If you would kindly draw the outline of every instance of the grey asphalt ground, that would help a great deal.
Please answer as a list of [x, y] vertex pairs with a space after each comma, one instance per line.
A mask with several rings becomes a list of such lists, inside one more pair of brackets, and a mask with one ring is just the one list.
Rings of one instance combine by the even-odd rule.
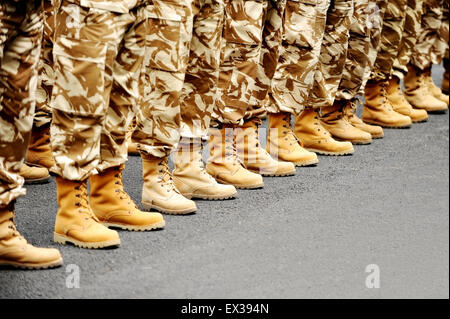
[[[431, 115], [428, 123], [414, 125], [410, 130], [385, 130], [385, 138], [367, 146], [357, 146], [355, 155], [347, 157], [321, 157], [318, 167], [299, 168], [297, 176], [284, 178], [266, 178], [264, 190], [239, 192], [239, 198], [233, 201], [215, 202], [200, 201], [198, 214], [190, 216], [168, 216], [166, 230], [148, 233], [121, 232], [122, 246], [118, 249], [94, 251], [52, 244], [52, 229], [57, 208], [55, 182], [45, 185], [28, 187], [28, 195], [19, 200], [17, 206], [17, 221], [19, 230], [35, 245], [59, 247], [65, 260], [65, 266], [54, 270], [36, 271], [0, 270], [0, 298], [329, 298], [449, 298], [449, 115]], [[142, 184], [140, 159], [130, 158], [125, 175], [125, 187], [139, 204]], [[366, 289], [366, 267], [374, 263], [380, 268], [381, 288]], [[80, 266], [80, 289], [66, 288], [67, 266], [72, 264]], [[443, 68], [436, 68], [433, 74], [439, 84]]]

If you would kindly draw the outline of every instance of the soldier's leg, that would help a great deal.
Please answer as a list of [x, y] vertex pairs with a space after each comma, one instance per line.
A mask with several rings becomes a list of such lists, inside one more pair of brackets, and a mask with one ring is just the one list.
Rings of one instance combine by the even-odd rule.
[[[382, 127], [374, 126], [366, 124], [356, 115], [357, 104], [358, 100], [357, 95], [361, 93], [364, 82], [365, 73], [369, 63], [369, 55], [371, 43], [370, 38], [370, 30], [372, 26], [370, 22], [370, 1], [366, 0], [356, 0], [353, 19], [350, 31], [349, 46], [344, 70], [335, 101], [337, 109], [341, 113], [337, 116], [342, 118], [338, 121], [348, 127], [347, 123], [356, 128], [370, 134], [372, 138], [380, 138], [384, 136]], [[361, 132], [353, 130], [354, 134], [349, 134], [352, 130], [342, 130], [347, 133], [345, 140], [355, 142], [359, 141]]]
[[449, 49], [449, 1], [444, 1], [444, 5], [443, 24], [442, 24], [440, 37], [442, 41], [446, 43], [446, 48], [444, 57], [443, 62], [445, 70], [444, 75], [442, 82], [442, 90], [445, 94], [449, 95], [449, 70], [450, 68]]
[[55, 223], [54, 241], [64, 244], [68, 242], [84, 248], [98, 248], [120, 245], [118, 233], [102, 225], [94, 214], [89, 204], [87, 189], [88, 178], [95, 173], [100, 161], [100, 141], [112, 85], [112, 66], [118, 51], [118, 47], [125, 32], [122, 27], [133, 22], [129, 14], [79, 6], [71, 2], [64, 0], [57, 11], [55, 24], [54, 63], [55, 78], [51, 104], [52, 108], [51, 139], [53, 154], [55, 161], [52, 171], [56, 174], [58, 205], [58, 211]]
[[188, 62], [192, 31], [193, 15], [191, 9], [191, 1], [179, 0], [175, 1], [151, 1], [147, 9], [149, 31], [147, 35], [146, 48], [143, 65], [139, 81], [140, 99], [136, 113], [136, 127], [133, 133], [133, 140], [137, 143], [142, 157], [144, 181], [142, 195], [142, 207], [147, 210], [155, 209], [163, 213], [176, 214], [189, 214], [195, 212], [197, 208], [194, 202], [181, 195], [174, 185], [172, 176], [168, 164], [170, 153], [176, 146], [179, 140], [180, 117], [180, 100]]
[[439, 40], [439, 33], [442, 21], [442, 0], [424, 0], [424, 7], [419, 37], [415, 46], [415, 50], [408, 66], [408, 72], [405, 78], [405, 95], [408, 101], [414, 108], [423, 109], [429, 112], [444, 112], [448, 109], [448, 105], [445, 101], [441, 100], [441, 91], [437, 94], [433, 94], [431, 87], [435, 88], [431, 78], [431, 69], [433, 61], [433, 57], [436, 57], [433, 51], [434, 44]]
[[62, 258], [57, 250], [36, 248], [30, 245], [17, 231], [14, 224], [14, 204], [17, 198], [26, 194], [23, 187], [24, 179], [18, 174], [24, 160], [32, 126], [35, 107], [35, 93], [37, 82], [37, 67], [39, 58], [42, 35], [42, 1], [13, 1], [5, 0], [0, 5], [0, 125], [1, 129], [0, 140], [0, 265], [10, 265], [16, 267], [34, 269], [47, 268], [62, 265]]
[[[317, 60], [313, 53], [313, 43], [318, 40], [319, 36], [315, 25], [318, 6], [315, 1], [295, 1], [287, 0], [285, 9], [279, 1], [277, 7], [269, 7], [263, 34], [263, 45], [259, 65], [257, 81], [259, 88], [255, 91], [256, 105], [249, 113], [249, 118], [255, 118], [261, 114], [261, 105], [265, 105], [268, 114], [267, 151], [274, 159], [290, 162], [297, 166], [306, 166], [318, 164], [317, 155], [302, 148], [291, 128], [291, 113], [295, 113], [297, 109], [303, 107], [302, 103], [283, 105], [283, 101], [291, 96], [296, 94], [301, 99], [308, 87], [308, 76]], [[284, 97], [286, 87], [282, 88], [287, 82], [296, 84], [291, 86], [291, 92]]]
[[[361, 86], [365, 68], [367, 64], [367, 57], [369, 45], [367, 18], [368, 1], [355, 1], [353, 14], [349, 29], [348, 44], [347, 51], [345, 51], [345, 44], [342, 42], [340, 50], [336, 50], [335, 57], [339, 61], [331, 72], [328, 66], [321, 68], [325, 71], [326, 79], [327, 89], [331, 96], [332, 104], [321, 107], [321, 125], [330, 133], [332, 137], [340, 141], [346, 141], [356, 144], [369, 144], [373, 141], [371, 134], [350, 124], [347, 117], [344, 112], [347, 107], [351, 104], [353, 99], [359, 91]], [[327, 54], [333, 56], [333, 50]], [[330, 72], [335, 74], [330, 76]], [[339, 28], [338, 24], [335, 28]]]
[[[449, 0], [440, 0], [442, 13], [441, 16], [441, 24], [438, 32], [438, 36], [434, 44], [432, 53], [432, 63], [436, 65], [440, 65], [446, 57], [446, 53], [448, 53], [449, 41], [448, 42], [449, 36]], [[441, 89], [435, 84], [431, 75], [431, 68], [428, 68], [426, 72], [426, 76], [425, 80], [429, 89], [433, 96], [449, 105], [449, 96], [443, 93]]]
[[134, 116], [139, 94], [138, 83], [145, 51], [146, 39], [148, 28], [146, 13], [146, 6], [142, 5], [130, 10], [129, 14], [123, 15], [116, 20], [117, 34], [118, 39], [123, 39], [116, 48], [112, 48], [111, 56], [115, 56], [115, 62], [106, 65], [107, 80], [106, 87], [112, 87], [104, 124], [102, 129], [100, 147], [100, 161], [96, 168], [99, 174], [91, 175], [89, 179], [90, 185], [89, 203], [93, 212], [103, 225], [133, 231], [145, 231], [164, 228], [165, 222], [161, 214], [157, 213], [145, 213], [140, 211], [124, 188], [123, 181], [123, 172], [127, 158], [126, 140], [130, 124]]
[[283, 35], [283, 22], [285, 14], [286, 1], [268, 1], [267, 12], [265, 16], [262, 34], [261, 52], [258, 61], [257, 71], [249, 107], [245, 113], [244, 118], [244, 124], [236, 127], [236, 142], [238, 153], [246, 169], [260, 174], [264, 176], [291, 176], [296, 174], [295, 165], [273, 153], [272, 157], [267, 150], [261, 147], [259, 140], [259, 128], [262, 123], [261, 118], [266, 112], [264, 105], [280, 58]]
[[53, 164], [50, 145], [50, 136], [49, 131], [51, 116], [51, 112], [48, 104], [51, 93], [51, 89], [50, 78], [52, 75], [51, 65], [52, 43], [51, 37], [52, 33], [53, 13], [53, 7], [50, 0], [44, 1], [44, 33], [42, 41], [41, 56], [39, 66], [39, 70], [38, 87], [36, 93], [36, 107], [34, 123], [26, 156], [26, 161], [21, 168], [20, 174], [25, 180], [25, 184], [33, 184], [48, 183], [50, 179], [48, 170]]
[[220, 54], [224, 17], [224, 0], [197, 0], [192, 2], [193, 20], [189, 27], [192, 31], [189, 60], [181, 98], [181, 125], [180, 132], [181, 138], [174, 156], [174, 169], [173, 174], [175, 186], [184, 197], [195, 199], [217, 200], [233, 198], [238, 194], [232, 185], [222, 185], [206, 172], [202, 158], [204, 140], [207, 139], [211, 116], [216, 99], [220, 62]]
[[[315, 74], [315, 81], [308, 98], [307, 104], [317, 109], [321, 109], [323, 114], [326, 116], [332, 115], [333, 111], [331, 110], [333, 103], [341, 78], [347, 54], [349, 33], [353, 11], [353, 1], [334, 1], [328, 10], [325, 31], [321, 46], [318, 68]], [[339, 142], [334, 139], [323, 124], [327, 124], [324, 117], [320, 121], [318, 114], [313, 110], [310, 109], [303, 112], [299, 117], [302, 121], [297, 120], [295, 131], [296, 135], [304, 145], [306, 149], [325, 155], [341, 155], [352, 154], [354, 150], [352, 144], [348, 142]], [[327, 122], [331, 123], [333, 119], [329, 119]]]
[[407, 66], [410, 60], [420, 32], [421, 19], [423, 12], [423, 0], [407, 0], [405, 24], [403, 31], [402, 40], [399, 49], [398, 55], [394, 62], [394, 70], [387, 89], [387, 97], [396, 112], [410, 117], [413, 123], [428, 121], [428, 113], [424, 110], [418, 110], [413, 108], [404, 95], [400, 85], [400, 82], [404, 77], [408, 70]]
[[51, 151], [50, 142], [50, 131], [51, 113], [50, 100], [52, 92], [53, 82], [53, 44], [54, 22], [54, 7], [51, 0], [44, 0], [44, 33], [42, 43], [41, 56], [39, 66], [39, 77], [38, 86], [36, 94], [36, 109], [31, 137], [26, 157], [26, 162], [34, 168], [38, 166], [50, 169], [54, 164]]
[[403, 30], [405, 23], [407, 5], [406, 0], [397, 0], [395, 1], [389, 1], [386, 8], [380, 40], [380, 45], [370, 79], [365, 88], [365, 105], [363, 113], [363, 118], [364, 122], [390, 128], [406, 128], [410, 127], [412, 123], [411, 118], [394, 111], [393, 107], [387, 97], [387, 90], [389, 82], [392, 76], [394, 63], [397, 58], [402, 40]]
[[263, 27], [267, 8], [267, 2], [255, 0], [249, 1], [235, 1], [225, 0], [225, 22], [223, 36], [223, 48], [220, 68], [218, 90], [218, 99], [212, 115], [214, 128], [210, 133], [210, 155], [206, 168], [208, 173], [221, 183], [233, 185], [238, 188], [259, 188], [264, 186], [262, 176], [246, 169], [239, 159], [236, 148], [236, 131], [244, 122], [245, 113], [250, 109], [258, 70], [258, 65], [261, 49]]

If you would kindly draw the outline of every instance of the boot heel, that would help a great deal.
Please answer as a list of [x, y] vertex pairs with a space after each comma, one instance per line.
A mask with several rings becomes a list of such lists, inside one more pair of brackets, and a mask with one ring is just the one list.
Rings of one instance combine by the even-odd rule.
[[59, 244], [66, 245], [66, 239], [62, 236], [56, 233], [54, 233], [54, 242]]

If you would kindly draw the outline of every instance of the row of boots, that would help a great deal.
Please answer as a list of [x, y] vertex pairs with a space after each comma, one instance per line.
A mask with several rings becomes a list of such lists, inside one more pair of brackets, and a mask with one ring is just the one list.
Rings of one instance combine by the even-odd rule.
[[[231, 199], [237, 197], [237, 189], [255, 189], [264, 187], [264, 176], [291, 176], [296, 174], [296, 166], [310, 166], [319, 163], [317, 155], [351, 155], [354, 151], [353, 144], [370, 144], [373, 139], [384, 137], [383, 128], [408, 128], [414, 123], [428, 121], [428, 112], [445, 112], [448, 108], [448, 97], [432, 82], [430, 69], [423, 72], [410, 66], [403, 93], [398, 77], [385, 81], [369, 81], [365, 89], [365, 105], [361, 119], [356, 114], [357, 100], [345, 101], [336, 101], [333, 105], [320, 110], [306, 109], [291, 122], [291, 113], [269, 114], [267, 140], [265, 149], [260, 145], [259, 133], [260, 119], [254, 119], [239, 125], [224, 125], [210, 129], [209, 156], [206, 166], [202, 157], [204, 148], [202, 139], [182, 139], [174, 155], [174, 170], [169, 170], [169, 157], [161, 158], [139, 152], [139, 146], [130, 142], [129, 154], [141, 154], [144, 180], [141, 200], [142, 212], [124, 189], [123, 182], [124, 165], [110, 168], [84, 181], [71, 181], [56, 177], [58, 208], [54, 230], [54, 241], [61, 244], [69, 243], [79, 247], [95, 249], [121, 245], [119, 233], [111, 228], [133, 231], [147, 231], [165, 228], [165, 222], [161, 213], [182, 215], [195, 213], [197, 208], [193, 199], [216, 200]], [[0, 208], [0, 263], [18, 267], [36, 269], [54, 267], [62, 264], [62, 258], [57, 249], [37, 248], [29, 244], [14, 227], [14, 202], [4, 208]], [[41, 183], [49, 180], [48, 168], [54, 166], [49, 141], [49, 125], [34, 129], [25, 164], [20, 171], [29, 183]]]

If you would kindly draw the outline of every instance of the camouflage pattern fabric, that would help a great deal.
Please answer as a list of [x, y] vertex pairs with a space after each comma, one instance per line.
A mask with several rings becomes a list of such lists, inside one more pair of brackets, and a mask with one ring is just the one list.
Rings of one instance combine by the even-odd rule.
[[330, 0], [314, 0], [292, 1], [288, 0], [286, 5], [285, 18], [284, 22], [285, 26], [285, 35], [282, 42], [282, 47], [277, 67], [269, 94], [270, 99], [267, 107], [267, 111], [272, 113], [285, 112], [296, 114], [300, 113], [307, 105], [307, 101], [317, 73], [317, 66], [319, 62], [320, 50], [324, 34], [326, 19], [326, 14], [330, 4]]
[[353, 0], [336, 0], [332, 6], [328, 10], [324, 37], [322, 42], [318, 70], [321, 74], [316, 78], [307, 103], [315, 108], [329, 106], [334, 102], [341, 80], [346, 61], [350, 28], [353, 15]]
[[350, 35], [348, 45], [348, 50], [342, 77], [336, 97], [337, 100], [351, 100], [361, 93], [364, 76], [364, 73], [368, 64], [368, 56], [370, 47], [369, 16], [369, 0], [354, 0], [354, 12], [350, 30]]
[[181, 124], [180, 133], [183, 138], [207, 138], [211, 117], [217, 97], [217, 88], [219, 75], [221, 43], [224, 19], [224, 4], [223, 0], [196, 0], [191, 3], [193, 19], [188, 19], [189, 22], [187, 30], [192, 36], [190, 48], [189, 60], [182, 92], [181, 101]]
[[126, 133], [134, 114], [133, 109], [139, 96], [138, 81], [145, 50], [145, 37], [148, 32], [146, 7], [142, 5], [135, 8], [126, 13], [118, 13], [114, 5], [110, 8], [85, 7], [70, 1], [64, 0], [58, 10], [55, 23], [54, 60], [55, 81], [51, 101], [52, 110], [51, 141], [55, 166], [50, 170], [66, 179], [73, 180], [83, 180], [101, 170], [123, 163], [126, 159]]
[[443, 0], [424, 0], [424, 6], [421, 27], [415, 48], [415, 50], [412, 56], [411, 63], [417, 67], [423, 70], [428, 67], [433, 63], [438, 63], [435, 47], [436, 42], [438, 42], [440, 38], [440, 31], [443, 15]]
[[37, 68], [40, 54], [43, 29], [43, 9], [42, 0], [32, 0], [22, 1], [2, 0], [0, 4], [0, 207], [4, 207], [17, 198], [25, 194], [23, 186], [24, 180], [18, 173], [23, 163], [28, 145], [35, 109], [35, 95], [38, 78]]
[[147, 7], [148, 25], [148, 32], [146, 40], [145, 56], [139, 80], [139, 87], [140, 97], [136, 113], [136, 127], [132, 135], [133, 141], [137, 143], [142, 154], [162, 157], [168, 156], [180, 139], [180, 128], [181, 124], [180, 103], [189, 57], [193, 21], [192, 20], [192, 1], [179, 0], [165, 1], [151, 1], [152, 5]]
[[34, 125], [38, 127], [50, 124], [52, 115], [51, 114], [51, 108], [49, 104], [52, 92], [54, 75], [53, 68], [53, 43], [54, 21], [54, 7], [51, 0], [44, 0], [44, 33], [42, 43], [41, 55], [39, 65], [39, 80], [36, 95], [36, 110], [34, 120]]
[[379, 0], [375, 1], [369, 1], [368, 13], [370, 42], [368, 58], [368, 64], [364, 73], [363, 81], [362, 85], [362, 89], [364, 89], [368, 81], [371, 77], [375, 64], [377, 58], [377, 54], [381, 44], [381, 34], [383, 26], [383, 21], [387, 6], [388, 0]]
[[445, 51], [444, 55], [444, 59], [449, 59], [449, 22], [450, 18], [449, 13], [449, 0], [444, 0], [444, 4], [443, 9], [444, 7], [443, 16], [443, 22], [441, 26], [440, 33], [440, 39], [441, 43], [444, 43]]
[[441, 24], [438, 33], [437, 39], [434, 44], [432, 53], [433, 57], [432, 61], [435, 64], [440, 64], [444, 58], [448, 58], [449, 38], [449, 0], [442, 0], [441, 3], [442, 12], [441, 19]]
[[212, 114], [214, 121], [213, 126], [218, 123], [233, 124], [242, 124], [246, 112], [251, 106], [253, 98], [253, 91], [256, 87], [255, 82], [258, 72], [258, 65], [260, 56], [262, 40], [262, 33], [268, 4], [266, 0], [225, 0], [225, 18], [222, 42], [222, 52], [218, 88], [218, 98]]
[[394, 62], [393, 69], [393, 75], [401, 79], [408, 71], [407, 66], [410, 61], [420, 34], [421, 28], [421, 23], [423, 12], [423, 0], [407, 0], [406, 14], [405, 23], [403, 30], [402, 40], [399, 49], [398, 55]]
[[[284, 0], [269, 2], [263, 30], [262, 45], [258, 64], [257, 75], [250, 108], [247, 111], [244, 116], [244, 120], [249, 120], [263, 116], [266, 112], [265, 102], [272, 85], [272, 81], [274, 77], [283, 48], [282, 48], [285, 26], [285, 11], [287, 2]], [[289, 0], [291, 6], [292, 1]]]
[[406, 19], [407, 0], [395, 0], [393, 1], [389, 1], [387, 5], [383, 21], [383, 26], [381, 34], [380, 45], [374, 67], [372, 71], [371, 79], [378, 81], [389, 79], [392, 75], [394, 63], [399, 53], [401, 42], [402, 44], [403, 31]]

